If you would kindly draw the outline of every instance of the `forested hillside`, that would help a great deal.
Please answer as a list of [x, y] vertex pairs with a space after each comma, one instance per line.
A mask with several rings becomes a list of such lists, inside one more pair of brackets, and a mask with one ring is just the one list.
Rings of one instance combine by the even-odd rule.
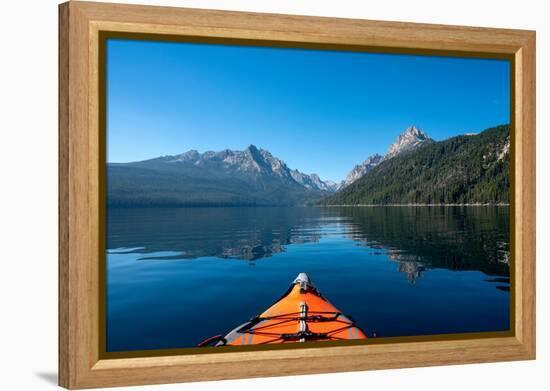
[[493, 204], [509, 202], [510, 170], [510, 133], [509, 124], [488, 129], [478, 134], [457, 136], [438, 142], [428, 143], [409, 153], [404, 153], [386, 160], [381, 163], [361, 178], [333, 195], [319, 202], [326, 205], [388, 204], [445, 204], [488, 203]]

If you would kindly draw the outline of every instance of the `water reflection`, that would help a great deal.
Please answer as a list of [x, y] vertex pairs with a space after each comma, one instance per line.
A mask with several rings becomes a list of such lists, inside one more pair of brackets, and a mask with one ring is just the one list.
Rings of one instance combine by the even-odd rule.
[[[255, 261], [286, 251], [287, 247], [294, 244], [314, 243], [329, 237], [353, 241], [356, 245], [365, 247], [372, 254], [385, 254], [389, 260], [397, 263], [397, 270], [405, 274], [412, 284], [430, 268], [443, 268], [453, 270], [477, 270], [493, 275], [506, 276], [509, 272], [509, 216], [507, 207], [373, 207], [351, 208], [291, 208], [285, 207], [265, 208], [192, 208], [158, 209], [109, 209], [107, 243], [108, 249], [124, 248], [127, 253], [140, 253], [140, 259], [194, 259], [204, 257], [228, 258]], [[158, 256], [158, 252], [169, 252], [176, 255]]]
[[509, 330], [510, 285], [508, 265], [509, 255], [509, 228], [508, 209], [503, 207], [434, 208], [366, 207], [362, 208], [245, 208], [109, 209], [107, 232], [106, 320], [107, 351], [154, 349], [194, 346], [209, 336], [223, 333], [262, 311], [281, 295], [298, 273], [307, 272], [330, 301], [350, 315], [372, 336], [398, 336]]

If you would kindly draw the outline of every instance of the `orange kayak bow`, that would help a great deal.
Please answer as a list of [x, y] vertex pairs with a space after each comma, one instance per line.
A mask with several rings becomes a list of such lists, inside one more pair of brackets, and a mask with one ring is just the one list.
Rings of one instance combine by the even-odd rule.
[[287, 343], [297, 342], [366, 339], [366, 335], [355, 323], [350, 317], [345, 316], [326, 299], [315, 287], [305, 273], [300, 273], [283, 296], [268, 309], [251, 320], [234, 329], [226, 335], [212, 337], [200, 343], [199, 346], [251, 345], [260, 344]]

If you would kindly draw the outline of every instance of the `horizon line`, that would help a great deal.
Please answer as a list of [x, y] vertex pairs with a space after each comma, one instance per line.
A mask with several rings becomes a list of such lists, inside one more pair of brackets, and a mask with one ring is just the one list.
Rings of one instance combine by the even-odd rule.
[[[140, 160], [124, 161], [125, 162], [117, 161], [106, 161], [106, 164], [124, 164], [137, 163], [162, 158], [179, 156], [189, 152], [194, 151], [201, 155], [210, 152], [217, 153], [225, 151], [239, 152], [243, 152], [251, 147], [268, 152], [271, 155], [284, 163], [291, 170], [296, 170], [307, 175], [317, 175], [324, 182], [331, 181], [337, 183], [344, 181], [345, 179], [336, 180], [332, 179], [322, 179], [320, 174], [316, 172], [306, 173], [297, 168], [292, 168], [287, 165], [286, 161], [287, 159], [274, 155], [270, 149], [256, 146], [254, 143], [248, 143], [246, 147], [242, 149], [235, 149], [227, 148], [216, 150], [206, 149], [201, 152], [198, 149], [192, 148], [182, 152], [174, 154], [160, 155]], [[348, 171], [349, 172], [369, 158], [376, 155], [385, 156], [390, 146], [394, 144], [400, 136], [406, 132], [406, 130], [414, 127], [422, 132], [429, 138], [431, 138], [428, 133], [424, 131], [420, 128], [413, 124], [406, 127], [404, 131], [399, 133], [393, 143], [389, 145], [385, 152], [382, 153], [378, 152], [372, 153], [360, 162], [354, 164]], [[455, 137], [464, 136], [473, 136], [478, 135], [486, 130], [501, 126], [511, 126], [509, 122], [486, 128], [478, 132], [471, 132], [459, 133], [450, 137], [441, 140], [431, 139], [438, 143]]]

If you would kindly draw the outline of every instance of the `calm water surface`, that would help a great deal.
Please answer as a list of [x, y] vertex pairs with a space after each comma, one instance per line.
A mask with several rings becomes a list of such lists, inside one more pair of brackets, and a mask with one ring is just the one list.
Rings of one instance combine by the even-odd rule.
[[225, 333], [260, 313], [281, 296], [298, 273], [306, 271], [321, 292], [341, 311], [352, 316], [368, 335], [382, 337], [507, 330], [509, 326], [509, 207], [393, 207], [311, 208], [305, 207], [237, 208], [108, 209], [107, 225], [107, 351], [118, 351], [191, 347], [211, 336]]

